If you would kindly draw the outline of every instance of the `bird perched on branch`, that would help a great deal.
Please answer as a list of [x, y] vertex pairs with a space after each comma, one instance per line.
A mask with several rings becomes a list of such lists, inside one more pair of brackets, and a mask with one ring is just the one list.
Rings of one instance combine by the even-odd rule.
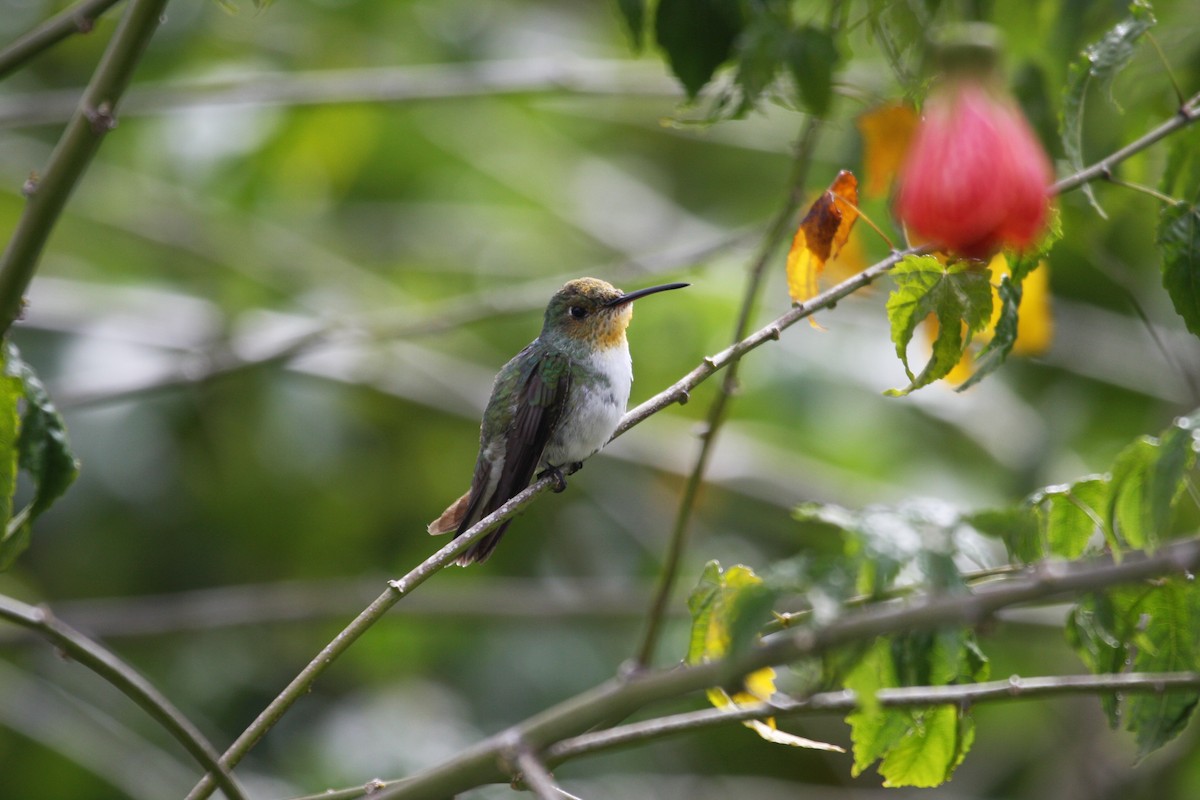
[[[555, 477], [555, 492], [565, 489], [563, 470], [572, 471], [609, 440], [625, 412], [632, 383], [632, 366], [626, 331], [632, 317], [632, 301], [650, 294], [685, 287], [686, 283], [672, 283], [625, 293], [606, 282], [591, 277], [568, 281], [548, 302], [541, 334], [498, 372], [482, 421], [479, 452], [470, 490], [427, 526], [430, 534], [462, 533], [524, 489], [535, 473]], [[488, 559], [509, 523], [505, 522], [462, 553], [456, 562], [463, 566]]]

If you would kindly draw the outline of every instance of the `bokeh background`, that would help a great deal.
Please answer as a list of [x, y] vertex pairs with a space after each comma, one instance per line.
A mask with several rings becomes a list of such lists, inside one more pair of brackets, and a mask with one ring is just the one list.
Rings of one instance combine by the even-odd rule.
[[[440, 545], [423, 528], [467, 486], [476, 453], [478, 419], [495, 371], [538, 332], [543, 304], [565, 279], [592, 274], [628, 289], [682, 279], [692, 288], [640, 302], [630, 334], [636, 374], [632, 403], [647, 398], [729, 343], [749, 260], [787, 193], [793, 144], [806, 120], [785, 89], [746, 118], [705, 124], [706, 101], [688, 107], [653, 44], [635, 55], [612, 2], [289, 0], [258, 10], [248, 3], [172, 2], [119, 118], [55, 232], [14, 337], [62, 407], [84, 469], [75, 487], [38, 525], [31, 550], [0, 581], [0, 591], [50, 608], [116, 649], [224, 746], [367, 601]], [[1054, 343], [1040, 358], [1016, 360], [964, 395], [938, 385], [899, 400], [881, 394], [906, 382], [887, 332], [886, 280], [747, 357], [737, 398], [711, 464], [659, 664], [685, 653], [685, 595], [708, 558], [762, 569], [808, 546], [789, 511], [805, 500], [860, 506], [930, 497], [964, 510], [1015, 502], [1036, 488], [1105, 469], [1122, 446], [1200, 404], [1200, 351], [1161, 290], [1154, 234], [1158, 202], [1136, 191], [1099, 185], [1105, 220], [1076, 192], [1061, 201], [1066, 237], [1051, 254]], [[257, 797], [287, 797], [407, 774], [609, 677], [632, 655], [704, 414], [717, 388], [713, 380], [591, 459], [563, 495], [546, 495], [520, 517], [486, 566], [438, 574], [351, 649], [237, 770]], [[96, 799], [180, 797], [197, 777], [191, 761], [119, 693], [17, 630], [0, 630], [0, 797]], [[922, 795], [949, 798], [1191, 798], [1200, 795], [1196, 727], [1136, 767], [1129, 737], [1108, 730], [1094, 698], [980, 707], [975, 748], [950, 784]], [[737, 726], [568, 763], [555, 772], [565, 788], [589, 798], [872, 797], [884, 791], [873, 774], [850, 778], [850, 758], [773, 746]], [[1068, 62], [1125, 14], [1122, 2], [914, 3], [883, 4], [898, 41], [916, 37], [914, 8], [940, 19], [987, 18], [1005, 30], [1010, 82], [1065, 175], [1056, 129]], [[23, 207], [20, 185], [43, 164], [117, 20], [110, 12], [91, 35], [74, 37], [0, 84], [0, 231], [11, 232]], [[856, 115], [903, 92], [863, 19], [867, 3], [850, 3], [836, 99], [807, 174], [815, 194], [842, 168], [863, 169]], [[1170, 117], [1178, 103], [1155, 48], [1142, 45], [1125, 71], [1089, 94], [1083, 150], [1095, 160]], [[1080, 672], [1051, 610], [1009, 618], [983, 632], [995, 676]], [[1200, 86], [1200, 14], [1194, 0], [1159, 0], [1154, 38], [1186, 93]], [[0, 40], [9, 41], [63, 6], [40, 0], [0, 0]], [[780, 251], [754, 318], [763, 324], [789, 307]], [[1122, 178], [1154, 186], [1165, 167], [1165, 145], [1123, 164]], [[847, 729], [836, 717], [786, 721], [802, 734], [847, 744]], [[887, 254], [887, 244], [858, 226], [863, 265]], [[825, 3], [794, 3], [798, 19], [825, 20]], [[865, 204], [886, 225], [885, 200]], [[504, 785], [468, 796], [506, 797]]]

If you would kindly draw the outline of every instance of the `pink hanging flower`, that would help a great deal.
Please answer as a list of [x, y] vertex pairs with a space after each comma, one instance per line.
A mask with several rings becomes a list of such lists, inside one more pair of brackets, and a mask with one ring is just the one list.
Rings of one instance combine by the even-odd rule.
[[983, 260], [1002, 248], [1026, 249], [1037, 240], [1045, 227], [1054, 173], [1048, 157], [1014, 100], [976, 70], [948, 79], [930, 95], [900, 173], [895, 213], [917, 237], [960, 256]]

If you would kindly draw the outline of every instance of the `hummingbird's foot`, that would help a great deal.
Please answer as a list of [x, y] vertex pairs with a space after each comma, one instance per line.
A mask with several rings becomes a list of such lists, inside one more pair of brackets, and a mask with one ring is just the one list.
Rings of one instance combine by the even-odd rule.
[[538, 480], [547, 477], [553, 478], [554, 485], [551, 490], [556, 493], [562, 493], [567, 487], [567, 483], [561, 468], [554, 465], [547, 465], [547, 468], [537, 475]]

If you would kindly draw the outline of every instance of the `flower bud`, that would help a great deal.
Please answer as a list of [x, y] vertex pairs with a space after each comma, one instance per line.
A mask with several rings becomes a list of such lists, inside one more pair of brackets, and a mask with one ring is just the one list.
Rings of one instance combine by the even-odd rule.
[[1000, 88], [990, 64], [981, 69], [978, 61], [965, 67], [962, 61], [947, 60], [943, 63], [956, 64], [929, 96], [900, 173], [895, 211], [913, 235], [951, 253], [970, 258], [985, 259], [1001, 248], [1024, 249], [1035, 243], [1046, 224], [1053, 170], [1043, 148], [1014, 100]]

